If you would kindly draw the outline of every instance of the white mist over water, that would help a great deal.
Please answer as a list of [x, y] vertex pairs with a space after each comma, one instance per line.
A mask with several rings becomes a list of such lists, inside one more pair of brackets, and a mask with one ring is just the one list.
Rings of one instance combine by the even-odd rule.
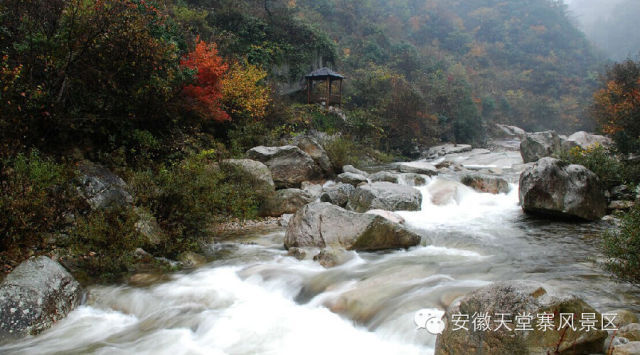
[[[400, 212], [409, 227], [423, 235], [423, 245], [409, 249], [374, 253], [354, 253], [355, 257], [345, 265], [325, 270], [313, 261], [300, 261], [287, 256], [282, 244], [284, 231], [264, 233], [257, 245], [232, 244], [229, 255], [194, 272], [174, 274], [170, 281], [146, 288], [127, 287], [92, 287], [89, 301], [51, 329], [36, 337], [0, 347], [0, 353], [16, 354], [297, 354], [433, 354], [436, 337], [414, 325], [414, 314], [419, 308], [444, 309], [458, 298], [495, 280], [532, 279], [556, 286], [563, 292], [575, 293], [602, 311], [640, 304], [638, 293], [612, 281], [594, 265], [587, 261], [595, 254], [595, 245], [583, 236], [600, 227], [596, 224], [576, 225], [526, 219], [518, 206], [517, 185], [512, 185], [511, 193], [495, 195], [477, 192], [455, 181], [455, 177], [434, 177], [420, 189], [424, 198], [422, 210], [417, 212]], [[440, 204], [433, 204], [434, 195]]]

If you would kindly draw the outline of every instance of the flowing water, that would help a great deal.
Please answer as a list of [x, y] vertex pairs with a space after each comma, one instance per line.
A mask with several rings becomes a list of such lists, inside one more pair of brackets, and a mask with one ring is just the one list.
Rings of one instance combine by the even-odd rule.
[[[0, 353], [34, 354], [47, 353], [74, 354], [354, 354], [432, 354], [436, 337], [416, 328], [412, 316], [421, 308], [445, 308], [457, 298], [477, 288], [498, 280], [536, 280], [544, 283], [560, 293], [574, 293], [601, 311], [623, 308], [640, 311], [640, 293], [628, 286], [613, 281], [599, 267], [598, 232], [611, 226], [605, 222], [581, 224], [533, 219], [524, 215], [518, 205], [517, 187], [518, 159], [514, 152], [491, 153], [480, 151], [447, 157], [475, 168], [488, 167], [505, 170], [504, 175], [514, 182], [510, 193], [497, 195], [479, 193], [457, 183], [455, 174], [432, 178], [421, 190], [425, 199], [420, 212], [401, 212], [408, 226], [423, 236], [422, 245], [410, 249], [376, 253], [354, 253], [349, 263], [328, 270], [311, 261], [299, 261], [286, 255], [283, 245], [284, 230], [273, 230], [212, 246], [223, 258], [195, 271], [172, 275], [169, 281], [147, 287], [120, 286], [91, 288], [89, 301], [45, 333], [0, 348]], [[447, 200], [437, 205], [432, 203], [432, 196], [443, 184], [453, 189]]]

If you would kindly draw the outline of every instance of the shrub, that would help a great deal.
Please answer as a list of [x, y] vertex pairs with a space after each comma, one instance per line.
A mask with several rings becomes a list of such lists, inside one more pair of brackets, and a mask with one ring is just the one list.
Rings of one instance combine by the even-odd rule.
[[609, 151], [601, 145], [597, 144], [585, 150], [580, 147], [575, 147], [565, 153], [561, 154], [561, 159], [573, 164], [583, 165], [588, 169], [594, 172], [600, 179], [606, 188], [610, 188], [623, 183], [625, 179], [624, 168], [623, 164]]
[[622, 280], [640, 287], [640, 205], [636, 205], [631, 211], [624, 215], [621, 220], [620, 229], [616, 231], [609, 231], [604, 234], [603, 239], [603, 250], [605, 255], [608, 259], [604, 267]]
[[357, 165], [359, 162], [359, 158], [361, 151], [360, 147], [350, 139], [342, 137], [338, 137], [331, 140], [325, 144], [325, 149], [333, 166], [335, 172], [341, 172], [344, 165]]
[[22, 248], [26, 249], [30, 247], [39, 245], [42, 241], [42, 235], [53, 231], [64, 224], [64, 212], [72, 200], [69, 188], [64, 185], [71, 177], [71, 171], [49, 159], [41, 156], [37, 150], [33, 150], [27, 155], [21, 153], [2, 162], [0, 193], [0, 250], [5, 250]]

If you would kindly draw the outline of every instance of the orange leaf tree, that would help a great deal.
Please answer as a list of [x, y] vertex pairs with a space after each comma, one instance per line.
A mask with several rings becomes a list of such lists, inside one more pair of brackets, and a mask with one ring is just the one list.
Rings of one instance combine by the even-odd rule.
[[183, 92], [187, 98], [189, 98], [192, 104], [190, 108], [204, 119], [211, 119], [217, 122], [221, 122], [230, 120], [230, 116], [221, 108], [222, 90], [222, 79], [228, 69], [228, 65], [224, 61], [218, 54], [217, 48], [215, 44], [209, 44], [197, 38], [196, 48], [180, 61], [182, 66], [195, 71], [195, 79], [193, 83], [187, 85], [183, 88]]
[[603, 132], [613, 137], [621, 151], [626, 152], [640, 151], [640, 64], [628, 59], [627, 61], [613, 65], [603, 79], [603, 87], [595, 93], [592, 112], [601, 127]]

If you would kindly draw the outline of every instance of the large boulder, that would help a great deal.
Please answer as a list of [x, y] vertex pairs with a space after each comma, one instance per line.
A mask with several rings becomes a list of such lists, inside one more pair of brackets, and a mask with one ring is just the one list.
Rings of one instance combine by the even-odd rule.
[[[561, 297], [548, 294], [541, 284], [531, 281], [512, 281], [497, 283], [477, 290], [450, 306], [446, 313], [446, 324], [444, 332], [437, 337], [435, 355], [474, 354], [580, 354], [600, 353], [608, 333], [602, 330], [601, 316], [590, 306], [579, 298], [568, 296]], [[477, 330], [472, 323], [473, 316], [487, 315], [492, 318], [489, 321], [489, 329]], [[519, 315], [531, 315], [530, 330], [516, 331], [518, 323], [514, 318]], [[581, 317], [585, 314], [594, 314], [595, 330], [581, 330]], [[560, 326], [561, 314], [573, 314], [575, 329]], [[465, 329], [458, 329], [453, 315], [465, 315], [470, 318]], [[548, 328], [539, 327], [538, 315], [546, 313], [553, 315]], [[498, 329], [502, 314], [507, 322]], [[520, 330], [525, 328], [520, 324]]]
[[341, 207], [345, 207], [347, 204], [351, 196], [355, 191], [355, 187], [350, 184], [341, 183], [337, 183], [332, 185], [324, 187], [320, 199], [323, 202], [328, 202]]
[[284, 244], [287, 249], [295, 247], [300, 248], [342, 248], [349, 250], [371, 251], [388, 249], [405, 248], [417, 245], [422, 240], [420, 236], [404, 227], [385, 218], [377, 215], [352, 212], [331, 204], [322, 202], [317, 202], [306, 205], [296, 213], [289, 223], [285, 236]]
[[490, 193], [495, 194], [504, 193], [508, 193], [510, 190], [510, 186], [508, 182], [503, 178], [495, 176], [488, 175], [474, 174], [463, 176], [461, 180], [462, 184], [470, 187], [479, 192]]
[[226, 159], [228, 160], [223, 160], [222, 165], [227, 165], [238, 169], [251, 178], [252, 182], [252, 186], [255, 190], [265, 194], [275, 191], [275, 184], [273, 180], [272, 174], [268, 167], [263, 163], [259, 161], [248, 159]]
[[561, 143], [561, 139], [555, 131], [543, 131], [545, 132], [527, 133], [520, 144], [520, 150], [524, 163], [534, 162], [544, 157], [547, 157], [560, 152], [562, 148]]
[[271, 171], [273, 179], [277, 188], [299, 188], [302, 182], [313, 180], [320, 177], [320, 169], [310, 155], [306, 153], [296, 146], [290, 146], [272, 147], [261, 146], [250, 149], [247, 153], [248, 158], [259, 161], [268, 166]]
[[360, 185], [351, 196], [347, 205], [347, 209], [359, 212], [364, 212], [374, 209], [379, 209], [391, 211], [415, 211], [420, 210], [422, 201], [422, 195], [420, 191], [410, 186], [395, 184], [387, 182], [377, 182], [369, 184]]
[[262, 216], [278, 217], [284, 214], [292, 214], [298, 211], [300, 208], [316, 199], [312, 194], [307, 191], [299, 189], [283, 189], [276, 191], [276, 193], [266, 200], [261, 209], [260, 214]]
[[47, 329], [60, 320], [80, 304], [82, 297], [82, 290], [79, 284], [61, 265], [47, 257], [42, 256], [22, 262], [0, 285], [0, 342], [18, 338], [29, 335], [35, 335]]
[[329, 158], [327, 153], [321, 144], [315, 139], [311, 137], [307, 136], [300, 136], [293, 141], [295, 141], [295, 145], [308, 154], [316, 163], [320, 168], [325, 176], [329, 177], [334, 175], [332, 164]]
[[124, 180], [107, 169], [100, 165], [88, 161], [84, 161], [78, 164], [79, 175], [77, 179], [79, 184], [78, 191], [81, 197], [86, 200], [90, 207], [95, 210], [124, 206], [133, 203], [133, 198], [128, 191], [128, 187]]
[[571, 135], [564, 140], [562, 140], [562, 146], [563, 150], [567, 151], [574, 147], [581, 147], [582, 149], [586, 149], [591, 148], [597, 145], [608, 147], [612, 145], [612, 141], [610, 138], [600, 135], [591, 134], [583, 131], [579, 131]]
[[385, 171], [382, 171], [369, 175], [369, 180], [372, 182], [380, 182], [384, 181], [385, 182], [398, 183], [399, 181], [399, 175], [391, 172]]
[[520, 185], [519, 197], [523, 210], [528, 213], [567, 218], [590, 220], [598, 220], [606, 214], [607, 206], [606, 199], [598, 177], [592, 172], [580, 165], [570, 165], [555, 158], [543, 158], [523, 172], [520, 177], [519, 187]]

